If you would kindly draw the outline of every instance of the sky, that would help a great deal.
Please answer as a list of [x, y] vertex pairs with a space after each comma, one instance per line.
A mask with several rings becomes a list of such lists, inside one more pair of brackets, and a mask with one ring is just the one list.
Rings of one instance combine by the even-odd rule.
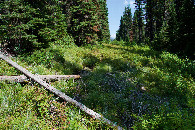
[[136, 1], [134, 0], [107, 0], [108, 14], [109, 12], [108, 16], [109, 26], [110, 31], [111, 39], [114, 39], [116, 36], [116, 32], [119, 28], [121, 16], [122, 16], [125, 9], [125, 6], [130, 5], [132, 14], [132, 16], [135, 10], [135, 5], [133, 3]]

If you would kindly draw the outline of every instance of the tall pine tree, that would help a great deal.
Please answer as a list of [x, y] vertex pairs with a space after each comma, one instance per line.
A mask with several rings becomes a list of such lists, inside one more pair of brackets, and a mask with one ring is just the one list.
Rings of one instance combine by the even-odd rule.
[[140, 41], [139, 40], [139, 32], [138, 19], [138, 10], [135, 10], [133, 18], [133, 23], [132, 27], [134, 40], [136, 42]]
[[143, 30], [144, 26], [143, 17], [144, 13], [143, 15], [143, 4], [144, 6], [143, 2], [145, 1], [141, 0], [135, 0], [136, 8], [137, 11], [136, 12], [137, 17], [138, 31], [138, 36], [139, 38], [138, 43], [141, 43], [143, 40]]
[[[169, 19], [172, 20], [172, 23], [169, 22], [169, 31], [168, 29], [170, 39], [169, 44], [170, 45], [169, 50], [170, 51], [177, 53], [181, 55], [186, 55], [194, 59], [195, 57], [195, 43], [194, 45], [195, 37], [195, 5], [193, 0], [182, 0], [184, 1], [175, 0], [174, 3], [172, 2], [174, 6], [173, 6], [175, 13], [174, 12], [170, 12], [172, 15], [173, 13], [176, 14], [171, 16], [173, 17]], [[173, 29], [173, 30], [171, 29], [172, 27]], [[172, 38], [173, 37], [175, 38]]]
[[64, 11], [68, 16], [68, 20], [67, 18], [68, 24], [68, 32], [72, 35], [75, 40], [75, 43], [79, 46], [85, 44], [97, 44], [99, 40], [100, 41], [104, 40], [108, 40], [110, 36], [108, 22], [108, 11], [106, 5], [106, 0], [65, 0], [66, 6], [65, 4], [64, 10], [66, 11]]
[[110, 33], [108, 19], [108, 10], [106, 6], [107, 4], [106, 5], [106, 0], [98, 0], [98, 3], [99, 5], [97, 9], [98, 13], [98, 17], [99, 23], [98, 28], [100, 31], [98, 33], [98, 37], [99, 39], [97, 40], [102, 41], [109, 41], [110, 37]]
[[131, 42], [133, 40], [132, 33], [133, 29], [132, 31], [132, 17], [131, 10], [130, 6], [126, 6], [128, 7], [125, 7], [125, 10], [122, 17], [121, 16], [120, 25], [116, 35], [116, 40], [119, 40], [117, 41], [122, 40], [127, 42]]
[[28, 0], [5, 0], [0, 4], [1, 12], [2, 24], [0, 27], [1, 31], [0, 32], [0, 39], [2, 43], [7, 45], [7, 48], [15, 52], [23, 52], [27, 51], [27, 52], [33, 48], [41, 47], [45, 47], [49, 45], [49, 43], [62, 40], [63, 44], [64, 43], [68, 42], [63, 38], [68, 35], [66, 31], [66, 24], [65, 17], [62, 13], [61, 8], [61, 3], [57, 0], [41, 0], [43, 1], [37, 0], [30, 1]]
[[166, 50], [182, 55], [186, 55], [192, 58], [194, 58], [195, 56], [194, 51], [195, 53], [195, 43], [194, 45], [195, 37], [195, 29], [194, 31], [195, 25], [195, 5], [193, 0], [161, 0], [162, 1], [156, 0], [145, 0], [146, 2], [146, 37], [148, 37], [152, 46], [156, 49], [161, 50]]
[[146, 0], [146, 34], [145, 32], [146, 36], [147, 37], [151, 40], [149, 41], [152, 41], [154, 37], [154, 13], [153, 12], [154, 8], [153, 10], [154, 5], [154, 1], [148, 0]]

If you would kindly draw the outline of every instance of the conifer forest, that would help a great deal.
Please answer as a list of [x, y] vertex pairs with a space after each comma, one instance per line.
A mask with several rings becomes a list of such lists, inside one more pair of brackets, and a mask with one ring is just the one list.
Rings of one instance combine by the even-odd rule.
[[125, 129], [145, 130], [152, 129], [156, 130], [169, 129], [191, 130], [195, 128], [195, 0], [135, 0], [135, 12], [132, 14], [132, 6], [128, 5], [124, 8], [123, 13], [120, 19], [120, 24], [116, 33], [116, 38], [111, 41], [110, 34], [107, 0], [0, 0], [0, 129], [49, 129], [54, 130], [69, 129], [73, 130], [94, 129]]

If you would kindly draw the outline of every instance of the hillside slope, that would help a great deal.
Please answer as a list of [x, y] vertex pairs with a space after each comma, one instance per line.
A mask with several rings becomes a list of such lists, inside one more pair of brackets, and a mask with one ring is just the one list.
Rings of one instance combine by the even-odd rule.
[[[109, 119], [128, 129], [132, 127], [136, 129], [158, 129], [167, 128], [175, 129], [179, 128], [184, 129], [189, 129], [193, 128], [194, 120], [194, 88], [195, 84], [194, 80], [195, 68], [194, 62], [187, 59], [180, 59], [175, 55], [165, 52], [159, 52], [151, 50], [148, 46], [142, 46], [134, 45], [130, 46], [111, 44], [106, 44], [95, 46], [78, 47], [73, 45], [71, 46], [65, 46], [57, 44], [53, 44], [45, 49], [35, 50], [30, 54], [19, 55], [13, 58], [19, 64], [35, 74], [43, 75], [56, 74], [81, 74], [82, 78], [79, 80], [72, 80], [51, 82], [51, 85], [61, 90], [71, 97], [84, 104], [95, 111], [100, 113]], [[108, 126], [86, 115], [70, 104], [61, 102], [61, 100], [48, 92], [35, 83], [28, 83], [22, 84], [16, 83], [0, 82], [0, 103], [1, 107], [0, 112], [0, 128], [36, 128], [61, 129], [65, 128], [72, 129], [104, 129]], [[0, 75], [18, 75], [22, 74], [1, 60]]]

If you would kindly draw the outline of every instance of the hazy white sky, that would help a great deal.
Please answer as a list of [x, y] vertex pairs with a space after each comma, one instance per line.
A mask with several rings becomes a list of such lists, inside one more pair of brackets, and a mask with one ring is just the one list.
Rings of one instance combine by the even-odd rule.
[[133, 14], [135, 10], [135, 7], [133, 3], [136, 1], [134, 0], [107, 0], [108, 14], [109, 12], [108, 16], [109, 26], [110, 30], [111, 38], [115, 38], [116, 36], [116, 31], [118, 30], [120, 22], [121, 17], [123, 14], [125, 7], [125, 6], [130, 5], [132, 13]]

